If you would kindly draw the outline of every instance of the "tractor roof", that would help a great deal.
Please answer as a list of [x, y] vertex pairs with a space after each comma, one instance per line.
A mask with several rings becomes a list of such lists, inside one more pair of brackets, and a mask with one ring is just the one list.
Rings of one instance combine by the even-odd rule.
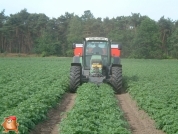
[[103, 40], [104, 41], [109, 41], [109, 39], [104, 37], [88, 37], [84, 39], [87, 41], [92, 40], [93, 41], [94, 40], [99, 41], [97, 40], [101, 41]]

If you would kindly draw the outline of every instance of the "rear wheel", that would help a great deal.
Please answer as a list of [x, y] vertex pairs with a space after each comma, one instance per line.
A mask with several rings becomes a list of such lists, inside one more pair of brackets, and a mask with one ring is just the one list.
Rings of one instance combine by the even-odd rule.
[[81, 67], [79, 66], [71, 66], [70, 71], [70, 92], [75, 93], [77, 89], [77, 88], [81, 83]]
[[122, 89], [122, 67], [112, 67], [111, 83], [111, 84], [113, 87], [115, 92], [117, 93], [121, 93]]

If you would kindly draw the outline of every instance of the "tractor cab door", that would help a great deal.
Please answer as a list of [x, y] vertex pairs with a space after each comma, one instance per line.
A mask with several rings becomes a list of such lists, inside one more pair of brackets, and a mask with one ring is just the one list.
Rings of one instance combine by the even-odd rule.
[[88, 41], [85, 43], [84, 52], [84, 68], [86, 69], [90, 69], [91, 59], [93, 59], [93, 57], [97, 56], [97, 55], [101, 57], [101, 59], [103, 66], [106, 66], [110, 64], [110, 55], [109, 57], [110, 53], [109, 42], [105, 41]]

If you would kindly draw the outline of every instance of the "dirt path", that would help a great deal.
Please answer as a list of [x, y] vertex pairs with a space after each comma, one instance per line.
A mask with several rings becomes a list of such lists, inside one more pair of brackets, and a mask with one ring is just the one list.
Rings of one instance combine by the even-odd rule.
[[66, 93], [63, 98], [61, 103], [57, 105], [57, 107], [56, 108], [51, 110], [52, 111], [49, 111], [48, 115], [48, 119], [45, 121], [37, 125], [34, 130], [29, 133], [31, 134], [59, 134], [58, 128], [59, 130], [58, 124], [61, 120], [61, 118], [60, 114], [63, 112], [69, 111], [73, 106], [74, 105], [74, 101], [76, 96], [76, 94]]
[[148, 114], [143, 111], [144, 110], [139, 110], [137, 106], [135, 101], [131, 99], [130, 95], [127, 93], [122, 93], [124, 94], [116, 95], [116, 96], [119, 100], [120, 104], [119, 104], [123, 111], [124, 111], [125, 117], [130, 125], [131, 131], [132, 129], [132, 134], [166, 134], [160, 130], [158, 130], [155, 128], [154, 121], [149, 118]]

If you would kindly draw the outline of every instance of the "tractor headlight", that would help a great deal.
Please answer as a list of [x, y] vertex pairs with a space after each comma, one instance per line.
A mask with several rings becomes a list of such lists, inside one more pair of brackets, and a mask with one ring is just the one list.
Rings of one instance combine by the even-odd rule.
[[92, 66], [92, 68], [102, 68], [102, 64], [97, 63], [93, 63]]

